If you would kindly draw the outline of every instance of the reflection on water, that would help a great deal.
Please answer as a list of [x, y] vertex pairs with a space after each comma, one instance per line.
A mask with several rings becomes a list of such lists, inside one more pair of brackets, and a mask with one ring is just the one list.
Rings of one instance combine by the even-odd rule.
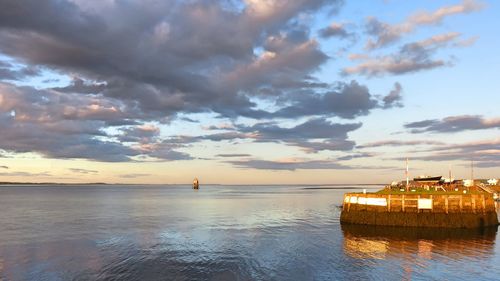
[[352, 257], [361, 258], [377, 258], [382, 259], [389, 255], [398, 255], [402, 256], [415, 253], [422, 258], [432, 259], [432, 253], [435, 253], [456, 258], [475, 258], [480, 259], [487, 258], [493, 254], [493, 248], [496, 238], [497, 226], [479, 230], [473, 229], [447, 229], [391, 227], [375, 226], [353, 225], [341, 225], [344, 236], [344, 247], [345, 253]]
[[0, 280], [362, 280], [371, 279], [390, 280], [413, 279], [494, 279], [500, 275], [500, 251], [495, 228], [482, 232], [428, 231], [350, 226], [339, 226], [340, 209], [343, 193], [359, 187], [354, 186], [329, 189], [303, 189], [307, 186], [205, 186], [198, 191], [193, 191], [190, 186], [26, 186], [22, 187], [0, 187]]
[[[425, 276], [436, 267], [435, 261], [446, 264], [456, 264], [457, 266], [468, 267], [472, 270], [483, 271], [481, 267], [487, 267], [490, 259], [498, 259], [495, 249], [495, 245], [497, 230], [497, 226], [479, 230], [473, 229], [454, 229], [412, 228], [354, 225], [342, 225], [341, 227], [344, 237], [344, 253], [352, 258], [364, 260], [377, 259], [386, 262], [395, 259], [400, 260], [405, 273], [401, 278], [408, 279]], [[448, 279], [452, 276], [461, 276], [451, 272], [436, 272], [432, 273]], [[492, 277], [494, 272], [500, 275], [500, 268], [492, 263], [492, 272], [488, 272]], [[477, 268], [471, 266], [471, 262], [477, 263]]]

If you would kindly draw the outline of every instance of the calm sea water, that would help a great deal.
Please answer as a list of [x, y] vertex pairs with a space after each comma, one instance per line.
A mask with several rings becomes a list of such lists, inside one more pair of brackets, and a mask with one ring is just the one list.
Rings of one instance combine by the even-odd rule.
[[343, 226], [339, 224], [340, 209], [343, 193], [361, 188], [356, 186], [336, 186], [332, 189], [309, 189], [305, 186], [202, 186], [198, 192], [187, 186], [107, 186], [0, 186], [0, 280], [368, 280], [500, 280], [500, 242], [496, 228], [483, 231], [447, 231]]

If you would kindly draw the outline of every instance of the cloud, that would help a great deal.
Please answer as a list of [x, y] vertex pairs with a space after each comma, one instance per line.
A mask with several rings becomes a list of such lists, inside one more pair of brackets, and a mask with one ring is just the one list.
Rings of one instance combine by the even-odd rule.
[[400, 83], [396, 82], [394, 85], [394, 89], [390, 91], [388, 95], [383, 98], [383, 108], [402, 107], [403, 107], [402, 101], [402, 97], [401, 93], [403, 89]]
[[434, 53], [439, 49], [448, 46], [460, 46], [459, 41], [460, 33], [454, 32], [444, 34], [436, 35], [424, 40], [408, 43], [400, 47], [398, 51], [392, 54], [373, 57], [367, 56], [362, 57], [358, 56], [356, 58], [361, 61], [357, 66], [347, 67], [342, 69], [341, 74], [346, 75], [358, 74], [370, 77], [380, 77], [386, 74], [398, 75], [432, 69], [440, 67], [452, 65], [452, 62], [433, 58]]
[[404, 127], [410, 130], [411, 133], [422, 133], [426, 132], [443, 133], [447, 133], [464, 131], [469, 130], [496, 129], [500, 129], [500, 118], [495, 118], [487, 119], [479, 115], [462, 115], [460, 116], [452, 116], [441, 119], [432, 119], [414, 122], [405, 124]]
[[235, 157], [249, 157], [252, 155], [248, 154], [218, 154], [214, 156], [219, 157], [230, 158]]
[[[370, 114], [375, 109], [385, 109], [402, 106], [402, 87], [398, 82], [387, 96], [373, 95], [368, 88], [356, 81], [331, 83], [317, 77], [317, 73], [332, 57], [325, 52], [308, 25], [311, 18], [318, 12], [335, 12], [344, 1], [310, 0], [284, 1], [179, 1], [109, 1], [51, 0], [47, 1], [19, 0], [2, 6], [0, 13], [0, 53], [10, 60], [0, 63], [0, 75], [11, 83], [0, 82], [0, 149], [16, 153], [33, 152], [49, 158], [74, 158], [113, 162], [124, 161], [164, 161], [197, 159], [185, 151], [192, 145], [204, 141], [233, 141], [244, 139], [250, 142], [272, 142], [296, 147], [308, 153], [324, 151], [351, 151], [357, 144], [347, 136], [362, 126], [361, 122], [332, 122], [328, 118], [353, 119]], [[402, 46], [396, 55], [373, 57], [357, 56], [361, 63], [344, 73], [380, 76], [388, 73], [399, 74], [442, 66], [450, 62], [433, 58], [434, 51], [444, 46], [469, 44], [473, 41], [460, 40], [458, 33], [449, 33]], [[204, 113], [234, 123], [234, 127], [218, 128], [217, 133], [204, 131], [196, 136], [178, 136], [175, 130], [165, 129], [172, 121], [201, 122], [185, 117]], [[18, 82], [27, 77], [46, 78], [52, 74], [65, 77], [58, 82], [70, 80], [67, 84], [44, 88], [27, 87]], [[355, 38], [347, 24], [334, 23], [319, 32], [322, 37]], [[250, 155], [226, 153], [217, 157], [246, 157]], [[441, 19], [456, 12], [446, 10], [438, 13]], [[320, 162], [310, 162], [306, 166], [334, 165]], [[427, 24], [424, 16], [411, 21]], [[373, 30], [372, 36], [377, 37], [378, 31]], [[362, 154], [351, 154], [351, 158]]]
[[83, 174], [96, 174], [99, 172], [95, 170], [84, 169], [80, 168], [69, 168], [67, 169], [74, 173]]
[[[342, 5], [342, 1], [315, 0], [311, 1], [245, 1], [239, 4], [234, 3], [211, 1], [167, 1], [163, 2], [123, 1], [101, 4], [90, 4], [80, 1], [44, 1], [22, 0], [5, 6], [0, 13], [0, 52], [29, 65], [35, 65], [66, 73], [71, 73], [77, 77], [69, 86], [54, 89], [61, 92], [75, 92], [96, 94], [116, 99], [125, 104], [141, 118], [157, 118], [175, 115], [180, 112], [215, 112], [227, 117], [246, 116], [260, 119], [265, 112], [255, 109], [256, 105], [249, 97], [271, 87], [288, 87], [295, 83], [308, 87], [320, 85], [311, 76], [328, 58], [320, 49], [317, 42], [308, 35], [309, 28], [292, 24], [302, 17], [322, 9], [336, 10]], [[258, 48], [265, 49], [262, 54], [257, 53]]]
[[117, 137], [122, 142], [135, 142], [139, 143], [148, 144], [156, 141], [160, 133], [160, 129], [154, 125], [149, 124], [140, 125], [131, 127], [127, 127], [122, 129], [121, 128], [122, 134]]
[[102, 161], [128, 161], [130, 156], [140, 154], [130, 148], [117, 143], [98, 139], [107, 135], [101, 128], [105, 126], [108, 120], [121, 117], [119, 110], [106, 100], [74, 95], [70, 101], [66, 97], [47, 90], [39, 90], [29, 87], [16, 87], [10, 84], [0, 83], [0, 130], [4, 133], [0, 134], [0, 145], [3, 150], [18, 152], [37, 152], [50, 158], [81, 158]]
[[391, 146], [395, 147], [406, 146], [429, 145], [444, 145], [444, 143], [439, 141], [425, 140], [413, 140], [409, 141], [397, 140], [386, 140], [382, 141], [372, 142], [357, 146], [357, 148], [369, 148], [380, 147]]
[[[39, 90], [31, 87], [19, 87], [6, 83], [0, 83], [0, 130], [4, 133], [0, 134], [0, 147], [4, 150], [15, 152], [36, 152], [44, 156], [52, 158], [69, 158], [90, 159], [98, 161], [113, 162], [133, 161], [132, 157], [143, 155], [169, 160], [191, 159], [187, 154], [171, 150], [182, 146], [178, 144], [173, 146], [164, 143], [158, 139], [159, 129], [152, 125], [133, 125], [136, 121], [126, 119], [129, 115], [125, 114], [126, 105], [115, 99], [100, 96], [58, 92], [52, 89]], [[104, 132], [107, 127], [116, 125], [129, 126], [121, 129], [121, 134], [116, 137], [120, 142], [113, 140], [114, 136]]]
[[248, 168], [264, 170], [286, 170], [293, 171], [299, 169], [350, 169], [349, 167], [338, 163], [326, 160], [295, 161], [279, 161], [257, 160], [247, 160], [243, 161], [227, 161], [231, 164], [241, 168]]
[[1, 165], [0, 168], [3, 169], [9, 169], [9, 167], [4, 165]]
[[343, 139], [331, 139], [323, 141], [293, 141], [289, 143], [290, 145], [297, 146], [307, 153], [316, 153], [322, 151], [347, 151], [352, 150], [355, 146], [355, 142], [351, 140]]
[[500, 164], [500, 139], [495, 139], [491, 140], [455, 144], [451, 144], [434, 147], [425, 151], [431, 154], [420, 156], [416, 156], [412, 158], [424, 161], [462, 161], [467, 162], [474, 160], [476, 166], [481, 167], [498, 167]]
[[18, 171], [16, 172], [0, 172], [0, 176], [5, 176], [24, 177], [53, 177], [51, 176], [53, 175], [48, 172], [33, 173], [29, 172]]
[[470, 0], [465, 0], [461, 3], [456, 5], [442, 7], [432, 12], [428, 12], [424, 11], [418, 12], [409, 17], [409, 21], [415, 24], [424, 25], [430, 25], [439, 24], [446, 17], [452, 15], [469, 13], [480, 10], [485, 6], [481, 3], [476, 1]]
[[436, 25], [441, 23], [444, 18], [452, 15], [469, 13], [483, 9], [483, 4], [470, 0], [464, 0], [462, 3], [450, 6], [443, 7], [431, 12], [423, 11], [417, 12], [409, 16], [404, 22], [393, 25], [379, 21], [376, 17], [368, 17], [365, 24], [366, 33], [374, 38], [368, 40], [366, 44], [366, 49], [374, 49], [386, 46], [397, 41], [405, 34], [413, 32], [418, 27], [424, 25]]
[[358, 116], [367, 115], [371, 109], [378, 107], [378, 103], [370, 93], [368, 88], [353, 80], [349, 83], [339, 83], [336, 90], [322, 94], [306, 94], [299, 92], [290, 96], [288, 100], [291, 104], [273, 113], [275, 117], [287, 118], [314, 115], [324, 115], [337, 116], [348, 119], [353, 119]]
[[36, 67], [32, 66], [23, 66], [17, 67], [10, 63], [5, 61], [0, 60], [0, 81], [3, 80], [23, 80], [30, 77], [39, 75], [41, 70]]
[[363, 158], [370, 158], [376, 156], [376, 154], [369, 152], [364, 152], [362, 153], [358, 153], [345, 155], [337, 158], [337, 160], [341, 161], [345, 161], [354, 159]]
[[319, 30], [319, 35], [323, 38], [327, 38], [336, 37], [342, 39], [346, 39], [355, 40], [356, 36], [355, 33], [354, 33], [347, 31], [346, 26], [346, 24], [333, 22], [328, 26], [324, 28]]
[[[282, 143], [293, 146], [296, 146], [308, 153], [314, 153], [324, 150], [336, 150], [341, 151], [350, 150], [355, 146], [355, 142], [347, 139], [349, 132], [359, 129], [362, 125], [361, 123], [347, 123], [349, 124], [334, 123], [322, 118], [314, 118], [291, 127], [283, 127], [274, 122], [267, 122], [257, 123], [251, 126], [237, 124], [226, 128], [225, 132], [210, 134], [193, 138], [192, 141], [199, 141], [203, 140], [220, 141], [224, 140], [229, 141], [240, 139], [251, 140], [262, 143], [267, 142]], [[216, 127], [212, 129], [218, 130], [220, 128]]]
[[124, 174], [118, 175], [118, 177], [123, 178], [131, 179], [136, 178], [149, 176], [152, 174], [142, 173], [131, 173], [127, 174]]
[[336, 160], [311, 160], [291, 159], [286, 160], [273, 161], [267, 160], [254, 160], [234, 161], [230, 161], [226, 162], [241, 168], [247, 169], [249, 168], [253, 169], [266, 170], [286, 170], [290, 171], [301, 170], [316, 170], [320, 169], [337, 170], [367, 169], [392, 169], [395, 167], [371, 166], [350, 166], [341, 164]]
[[73, 77], [73, 79], [70, 84], [64, 87], [59, 87], [53, 88], [53, 90], [61, 92], [69, 93], [92, 94], [96, 94], [100, 93], [104, 90], [106, 89], [106, 83], [100, 83], [93, 81], [86, 81], [78, 77]]

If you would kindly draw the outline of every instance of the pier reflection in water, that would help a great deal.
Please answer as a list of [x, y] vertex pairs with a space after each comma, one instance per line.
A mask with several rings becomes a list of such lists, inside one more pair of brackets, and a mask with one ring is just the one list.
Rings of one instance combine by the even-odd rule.
[[[381, 270], [374, 266], [374, 276], [380, 275], [376, 272], [386, 269], [387, 264], [399, 263], [404, 271], [394, 272], [404, 279], [423, 278], [431, 272], [434, 278], [452, 279], [464, 277], [464, 271], [474, 279], [478, 277], [476, 273], [483, 273], [488, 270], [491, 277], [500, 274], [500, 266], [491, 260], [496, 255], [498, 251], [495, 247], [498, 227], [491, 227], [483, 229], [456, 229], [392, 227], [357, 225], [341, 225], [344, 238], [343, 247], [345, 255], [365, 262], [370, 259], [375, 265], [381, 265]], [[459, 268], [460, 274], [456, 273]]]

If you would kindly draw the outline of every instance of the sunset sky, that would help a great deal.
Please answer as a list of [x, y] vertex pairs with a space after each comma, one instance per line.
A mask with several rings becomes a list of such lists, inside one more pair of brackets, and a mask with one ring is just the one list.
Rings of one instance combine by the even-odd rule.
[[471, 158], [478, 178], [500, 177], [500, 38], [500, 1], [423, 1], [247, 0], [206, 1], [100, 0], [0, 0], [0, 181], [46, 182], [189, 183], [197, 176], [202, 183], [257, 184], [384, 183], [404, 178], [405, 158], [410, 161], [410, 175], [447, 175], [450, 165], [456, 178], [469, 178]]

